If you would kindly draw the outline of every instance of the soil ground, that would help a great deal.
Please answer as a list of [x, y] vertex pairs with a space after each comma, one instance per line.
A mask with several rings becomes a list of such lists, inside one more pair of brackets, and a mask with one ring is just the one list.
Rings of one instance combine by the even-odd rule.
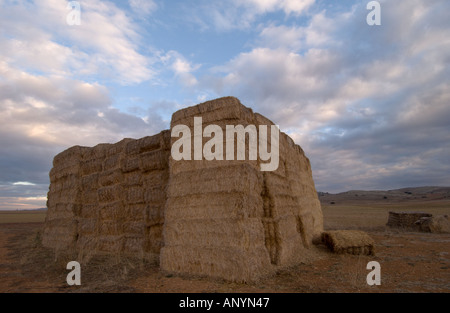
[[[124, 292], [179, 293], [200, 292], [261, 292], [265, 293], [284, 292], [387, 292], [392, 293], [415, 292], [450, 292], [450, 234], [440, 234], [409, 232], [387, 228], [388, 211], [422, 211], [437, 214], [450, 214], [450, 200], [419, 202], [386, 202], [348, 203], [340, 200], [336, 205], [323, 204], [325, 229], [358, 229], [366, 231], [375, 241], [375, 256], [336, 255], [330, 252], [322, 245], [315, 246], [311, 251], [315, 256], [314, 261], [281, 270], [259, 283], [246, 284], [234, 283], [197, 277], [182, 277], [166, 275], [160, 271], [157, 264], [118, 256], [106, 258], [94, 257], [85, 265], [82, 264], [81, 286], [67, 286], [66, 275], [70, 272], [65, 268], [70, 256], [56, 255], [53, 251], [42, 247], [40, 240], [43, 222], [28, 223], [22, 216], [20, 223], [0, 223], [0, 292]], [[378, 261], [381, 266], [381, 286], [368, 286], [365, 278], [369, 272], [366, 268], [368, 261]]]

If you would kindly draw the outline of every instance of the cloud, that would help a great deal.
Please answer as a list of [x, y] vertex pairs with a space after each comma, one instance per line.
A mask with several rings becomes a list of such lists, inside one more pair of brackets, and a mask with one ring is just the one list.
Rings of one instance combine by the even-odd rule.
[[70, 12], [65, 1], [51, 0], [40, 1], [24, 2], [6, 1], [1, 4], [5, 8], [0, 11], [0, 34], [2, 38], [0, 45], [0, 53], [11, 65], [52, 75], [69, 76], [84, 78], [89, 78], [99, 74], [105, 78], [125, 85], [139, 83], [150, 79], [154, 73], [151, 67], [152, 63], [151, 59], [138, 52], [140, 39], [139, 30], [126, 13], [117, 7], [112, 2], [95, 0], [81, 3], [81, 11], [80, 15], [81, 25], [68, 25], [65, 18]]
[[[270, 117], [302, 145], [312, 161], [313, 171], [319, 190], [342, 191], [348, 189], [397, 187], [420, 182], [449, 184], [450, 167], [443, 160], [450, 155], [447, 146], [450, 130], [447, 120], [450, 116], [449, 95], [450, 79], [449, 60], [450, 40], [448, 34], [450, 22], [443, 17], [449, 8], [446, 1], [417, 1], [405, 3], [382, 2], [382, 26], [367, 26], [365, 18], [368, 12], [363, 4], [356, 4], [349, 10], [337, 12], [320, 11], [312, 15], [307, 24], [287, 26], [271, 23], [262, 29], [253, 50], [241, 53], [224, 65], [212, 69], [211, 76], [200, 82], [218, 95], [234, 95], [258, 111]], [[262, 2], [270, 8], [272, 1]]]
[[[257, 12], [261, 14], [262, 13], [271, 12], [279, 10], [283, 10], [287, 15], [292, 14], [298, 15], [302, 13], [312, 5], [314, 4], [315, 0], [251, 0], [247, 2], [247, 5]], [[243, 5], [241, 1], [234, 1], [238, 4]]]
[[187, 19], [191, 22], [199, 26], [201, 30], [211, 28], [220, 32], [236, 30], [249, 29], [253, 28], [259, 19], [270, 13], [282, 11], [287, 17], [292, 15], [297, 17], [305, 13], [314, 4], [315, 0], [251, 0], [247, 1], [234, 0], [230, 1], [198, 1], [196, 7], [186, 7], [185, 11], [189, 13]]
[[46, 204], [47, 196], [31, 197], [18, 197], [0, 197], [0, 210], [18, 210], [16, 209], [23, 210], [41, 208], [45, 208]]
[[171, 50], [161, 57], [161, 61], [169, 68], [173, 71], [174, 75], [178, 78], [182, 85], [186, 87], [191, 87], [196, 86], [198, 82], [196, 78], [193, 73], [200, 68], [200, 64], [193, 64], [177, 51]]
[[133, 12], [139, 15], [140, 16], [146, 16], [151, 14], [156, 11], [158, 7], [154, 0], [128, 0], [129, 4]]
[[16, 182], [12, 184], [15, 186], [21, 186], [19, 185], [24, 186], [32, 186], [36, 185], [36, 184], [28, 182]]

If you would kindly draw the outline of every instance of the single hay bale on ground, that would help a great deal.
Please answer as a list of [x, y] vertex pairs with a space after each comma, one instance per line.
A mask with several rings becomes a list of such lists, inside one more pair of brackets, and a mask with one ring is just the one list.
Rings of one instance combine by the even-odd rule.
[[322, 233], [322, 240], [325, 244], [332, 252], [340, 254], [346, 253], [350, 254], [359, 255], [375, 255], [374, 246], [374, 240], [366, 233], [362, 231], [352, 230], [337, 230], [335, 231], [327, 231]]
[[441, 216], [424, 217], [420, 218], [415, 224], [419, 226], [421, 231], [425, 232], [438, 233], [450, 233], [450, 220], [448, 216], [446, 215], [439, 215]]

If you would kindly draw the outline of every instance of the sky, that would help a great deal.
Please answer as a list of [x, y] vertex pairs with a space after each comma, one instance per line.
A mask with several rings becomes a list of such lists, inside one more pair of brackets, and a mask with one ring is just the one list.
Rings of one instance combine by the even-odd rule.
[[64, 0], [0, 0], [0, 209], [24, 209], [45, 207], [53, 156], [74, 145], [93, 146], [99, 143], [113, 143], [125, 138], [142, 138], [169, 128], [171, 114], [177, 110], [223, 96], [235, 96], [245, 105], [269, 118], [302, 147], [310, 161], [317, 191], [334, 193], [349, 190], [382, 190], [420, 186], [450, 186], [450, 8], [449, 0], [380, 0], [380, 25], [369, 25], [366, 18], [373, 10], [368, 1], [278, 0], [212, 0], [130, 1], [82, 0], [77, 2], [80, 8], [78, 26], [76, 4]]

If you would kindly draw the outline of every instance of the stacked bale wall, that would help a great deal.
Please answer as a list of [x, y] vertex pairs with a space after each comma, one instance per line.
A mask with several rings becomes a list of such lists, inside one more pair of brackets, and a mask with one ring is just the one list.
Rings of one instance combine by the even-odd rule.
[[[161, 269], [170, 272], [204, 275], [238, 281], [248, 281], [255, 280], [279, 266], [301, 262], [302, 251], [310, 245], [314, 236], [319, 237], [322, 230], [322, 214], [312, 178], [309, 162], [301, 149], [285, 134], [281, 133], [279, 142], [280, 156], [278, 170], [271, 172], [261, 172], [260, 167], [261, 160], [248, 160], [248, 144], [246, 144], [247, 153], [245, 161], [233, 160], [206, 160], [176, 161], [171, 158], [170, 163], [171, 176], [169, 183], [165, 216], [164, 237], [164, 246], [161, 252]], [[272, 122], [242, 105], [236, 98], [227, 97], [208, 102], [176, 112], [172, 118], [172, 127], [180, 124], [189, 126], [194, 137], [194, 117], [202, 116], [204, 128], [210, 124], [221, 125], [224, 137], [226, 132], [225, 125], [257, 125], [267, 125], [269, 129]], [[235, 141], [235, 155], [237, 150], [237, 145]], [[179, 139], [172, 137], [172, 142]], [[202, 138], [204, 144], [208, 139]]]
[[143, 256], [158, 255], [162, 244], [162, 227], [164, 223], [164, 207], [166, 200], [166, 188], [169, 176], [168, 159], [170, 152], [170, 135], [167, 130], [157, 135], [136, 140], [125, 139], [115, 144], [101, 144], [92, 148], [82, 147], [73, 147], [55, 156], [53, 167], [50, 173], [50, 187], [47, 204], [48, 212], [44, 229], [43, 244], [49, 247], [64, 249], [74, 248], [81, 254], [101, 252], [116, 253], [137, 253]]
[[420, 225], [415, 223], [424, 217], [432, 217], [432, 214], [427, 213], [423, 212], [392, 212], [392, 210], [389, 214], [387, 226], [394, 228], [401, 228], [409, 230], [413, 230], [420, 231]]

